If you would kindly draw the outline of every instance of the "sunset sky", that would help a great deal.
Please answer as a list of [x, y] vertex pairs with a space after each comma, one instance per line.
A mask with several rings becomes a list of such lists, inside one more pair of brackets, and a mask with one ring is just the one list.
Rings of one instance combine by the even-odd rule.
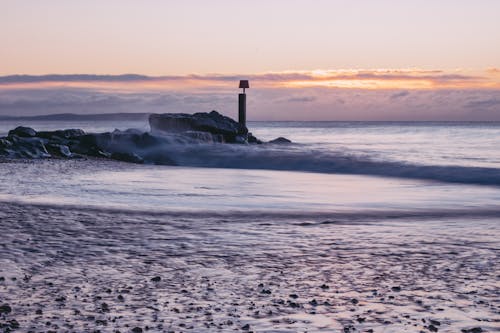
[[240, 78], [250, 79], [248, 118], [252, 120], [500, 120], [500, 0], [411, 1], [394, 0], [308, 1], [242, 1], [216, 0], [212, 1], [94, 0], [78, 1], [56, 0], [1, 0], [0, 7], [0, 115], [26, 115], [67, 112], [90, 113], [117, 112], [193, 112], [216, 110], [235, 117], [237, 85]]

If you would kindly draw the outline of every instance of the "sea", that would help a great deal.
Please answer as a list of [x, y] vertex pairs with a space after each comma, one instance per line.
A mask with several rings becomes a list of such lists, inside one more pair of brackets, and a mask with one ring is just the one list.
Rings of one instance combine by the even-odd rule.
[[[117, 164], [110, 167], [89, 163], [69, 168], [62, 173], [49, 167], [40, 168], [38, 164], [29, 165], [13, 174], [4, 168], [0, 180], [4, 185], [0, 191], [1, 199], [51, 204], [63, 204], [166, 211], [219, 211], [306, 212], [315, 213], [346, 211], [354, 214], [361, 211], [391, 212], [398, 210], [417, 212], [464, 210], [478, 212], [500, 209], [500, 123], [390, 122], [251, 122], [249, 127], [253, 134], [265, 142], [283, 136], [294, 142], [287, 145], [272, 145], [173, 144], [157, 152], [175, 161], [176, 166]], [[23, 122], [36, 130], [52, 130], [66, 128], [80, 128], [88, 132], [102, 132], [132, 128], [148, 131], [150, 126], [145, 122], [56, 122]], [[22, 122], [2, 122], [0, 126], [1, 137]]]
[[[333, 332], [417, 332], [423, 330], [445, 332], [491, 332], [500, 330], [498, 282], [500, 270], [500, 122], [248, 122], [251, 133], [264, 142], [283, 136], [293, 142], [288, 144], [237, 145], [176, 142], [155, 151], [153, 155], [168, 157], [176, 165], [138, 164], [96, 159], [3, 161], [0, 165], [0, 273], [0, 302], [11, 304], [17, 320], [25, 330], [68, 325], [79, 331], [146, 328], [156, 331], [178, 331]], [[0, 121], [0, 137], [19, 124], [39, 130], [78, 128], [90, 133], [133, 128], [149, 132], [148, 122], [120, 121]]]

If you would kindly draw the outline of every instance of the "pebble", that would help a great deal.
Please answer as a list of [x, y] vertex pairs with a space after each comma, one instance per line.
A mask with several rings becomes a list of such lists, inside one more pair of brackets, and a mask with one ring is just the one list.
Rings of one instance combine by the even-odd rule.
[[0, 306], [0, 314], [4, 313], [7, 314], [11, 312], [12, 310], [12, 309], [8, 304], [4, 304]]
[[467, 329], [462, 329], [461, 332], [464, 333], [480, 333], [485, 332], [481, 329], [483, 328], [477, 327], [473, 327], [475, 328]]
[[160, 282], [161, 281], [161, 277], [159, 276], [158, 276], [151, 278], [151, 281], [154, 282]]

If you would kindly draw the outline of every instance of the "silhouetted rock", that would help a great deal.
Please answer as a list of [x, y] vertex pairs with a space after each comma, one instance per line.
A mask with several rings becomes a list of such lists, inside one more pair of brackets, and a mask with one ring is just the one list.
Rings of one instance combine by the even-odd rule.
[[269, 143], [276, 144], [284, 144], [291, 143], [292, 141], [283, 137], [279, 137], [273, 140], [269, 141]]
[[35, 137], [37, 134], [37, 132], [33, 129], [29, 127], [26, 127], [20, 126], [8, 132], [8, 136], [15, 136], [13, 135], [20, 137]]
[[75, 139], [86, 134], [85, 133], [84, 131], [80, 129], [64, 129], [66, 130], [46, 131], [42, 131], [38, 132], [36, 136], [47, 139], [54, 139], [58, 138], [63, 139]]
[[68, 146], [59, 144], [52, 143], [54, 144], [47, 144], [46, 147], [47, 151], [53, 156], [56, 156], [69, 158], [73, 155], [72, 154]]
[[34, 137], [21, 137], [15, 135], [8, 137], [8, 141], [4, 137], [3, 143], [7, 145], [0, 148], [0, 154], [12, 158], [43, 158], [50, 157], [42, 140], [38, 138]]
[[207, 132], [213, 135], [220, 135], [224, 138], [224, 142], [231, 143], [237, 143], [237, 136], [246, 137], [248, 129], [232, 119], [222, 115], [215, 111], [208, 113], [197, 113], [193, 114], [177, 113], [155, 114], [150, 114], [149, 121], [152, 133], [183, 133], [192, 131], [197, 132]]

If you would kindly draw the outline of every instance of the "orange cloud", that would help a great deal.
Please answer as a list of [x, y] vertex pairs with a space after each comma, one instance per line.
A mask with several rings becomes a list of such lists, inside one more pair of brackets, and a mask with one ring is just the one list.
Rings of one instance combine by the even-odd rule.
[[0, 88], [53, 88], [57, 87], [74, 88], [83, 88], [127, 91], [148, 90], [233, 89], [237, 87], [237, 83], [240, 78], [245, 78], [251, 80], [251, 85], [261, 88], [303, 88], [312, 87], [377, 90], [392, 89], [426, 90], [431, 89], [500, 89], [499, 68], [490, 68], [484, 76], [462, 71], [447, 72], [439, 70], [403, 69], [349, 70], [326, 70], [271, 72], [247, 75], [208, 74], [204, 75], [166, 76], [154, 77], [130, 74], [122, 75], [74, 75], [8, 76], [0, 77]]

